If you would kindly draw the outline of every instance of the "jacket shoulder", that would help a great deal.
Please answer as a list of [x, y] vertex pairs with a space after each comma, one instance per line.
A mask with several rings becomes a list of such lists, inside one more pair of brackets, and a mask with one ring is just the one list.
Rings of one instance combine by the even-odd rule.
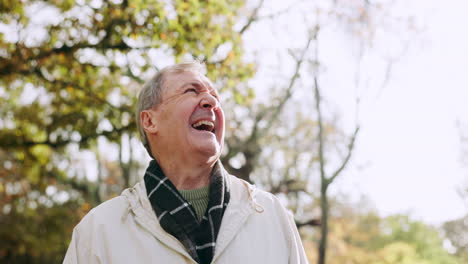
[[231, 190], [237, 193], [241, 193], [240, 196], [248, 196], [247, 200], [249, 200], [255, 203], [260, 205], [266, 209], [267, 208], [270, 210], [276, 211], [278, 210], [286, 212], [287, 211], [278, 198], [273, 194], [269, 192], [265, 191], [250, 183], [244, 180], [232, 175], [230, 175]]
[[123, 216], [128, 213], [129, 205], [127, 201], [124, 196], [121, 195], [104, 202], [92, 209], [84, 216], [80, 222], [76, 227], [78, 229], [85, 228], [87, 229], [91, 226], [106, 224], [107, 225], [112, 222], [116, 221], [120, 221]]

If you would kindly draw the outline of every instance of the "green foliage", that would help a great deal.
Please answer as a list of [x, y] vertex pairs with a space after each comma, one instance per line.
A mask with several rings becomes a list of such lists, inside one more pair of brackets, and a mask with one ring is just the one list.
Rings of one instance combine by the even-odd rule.
[[449, 254], [443, 246], [443, 238], [437, 229], [421, 222], [412, 220], [409, 216], [403, 215], [394, 215], [382, 219], [372, 212], [367, 214], [355, 216], [351, 218], [336, 220], [332, 222], [331, 243], [330, 251], [335, 253], [330, 255], [330, 263], [383, 264], [461, 264], [462, 260], [453, 255]]
[[[0, 22], [4, 31], [0, 32], [0, 158], [0, 235], [0, 259], [17, 263], [60, 263], [73, 227], [78, 222], [81, 205], [93, 206], [100, 201], [98, 184], [123, 185], [121, 179], [114, 179], [133, 165], [120, 162], [121, 171], [114, 173], [114, 168], [107, 164], [110, 176], [101, 183], [91, 183], [78, 177], [85, 169], [72, 170], [77, 149], [96, 152], [97, 139], [104, 139], [121, 147], [123, 137], [136, 138], [134, 111], [137, 92], [142, 82], [168, 61], [198, 59], [206, 62], [209, 77], [226, 93], [250, 94], [250, 91], [236, 91], [237, 84], [251, 77], [254, 70], [253, 66], [242, 61], [241, 35], [233, 29], [241, 14], [239, 10], [244, 4], [244, 0], [201, 1], [197, 0], [183, 1], [126, 0], [122, 1], [77, 1], [65, 0], [43, 1], [16, 1], [0, 0]], [[65, 192], [66, 202], [51, 201], [41, 205], [40, 200], [49, 199], [46, 190], [51, 186]], [[226, 56], [215, 55], [222, 44], [232, 46]], [[31, 208], [27, 204], [37, 204]]]
[[15, 211], [8, 212], [8, 217], [3, 217], [0, 222], [3, 227], [9, 227], [0, 229], [0, 237], [2, 237], [0, 252], [0, 259], [3, 259], [2, 263], [18, 263], [22, 262], [31, 263], [60, 263], [63, 259], [63, 254], [66, 250], [71, 237], [70, 235], [74, 225], [82, 216], [81, 209], [76, 202], [70, 201], [63, 204], [56, 204], [51, 207], [43, 205], [37, 206], [35, 201], [28, 201], [25, 203], [18, 203], [14, 205]]
[[450, 221], [443, 224], [443, 231], [453, 247], [455, 248], [455, 254], [461, 258], [468, 263], [468, 215], [464, 215], [466, 216]]
[[408, 216], [400, 215], [392, 216], [385, 219], [383, 228], [384, 234], [382, 237], [382, 243], [387, 246], [392, 241], [398, 241], [409, 244], [414, 247], [414, 250], [419, 259], [426, 261], [429, 263], [458, 263], [456, 259], [447, 252], [443, 247], [443, 241], [438, 230], [419, 221], [413, 221]]

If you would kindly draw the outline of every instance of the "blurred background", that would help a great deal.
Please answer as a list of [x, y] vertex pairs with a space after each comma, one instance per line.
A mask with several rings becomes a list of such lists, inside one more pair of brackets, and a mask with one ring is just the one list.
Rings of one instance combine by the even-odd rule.
[[468, 2], [461, 0], [319, 0], [210, 0], [110, 0], [82, 0], [20, 1], [2, 0], [0, 8], [0, 263], [62, 263], [74, 227], [92, 207], [115, 196], [141, 179], [149, 159], [137, 136], [134, 111], [137, 94], [143, 83], [162, 67], [178, 62], [196, 59], [205, 61], [208, 76], [220, 90], [227, 123], [223, 163], [231, 173], [277, 195], [294, 214], [310, 263], [347, 264], [437, 264], [468, 263], [468, 41]]

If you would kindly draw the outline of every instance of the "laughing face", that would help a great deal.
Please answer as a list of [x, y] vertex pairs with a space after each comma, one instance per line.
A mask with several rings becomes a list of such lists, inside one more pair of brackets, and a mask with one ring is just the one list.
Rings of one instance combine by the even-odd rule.
[[222, 151], [224, 136], [224, 114], [220, 105], [218, 94], [208, 79], [203, 75], [199, 73], [190, 71], [168, 74], [163, 83], [162, 102], [158, 105], [154, 111], [154, 119], [157, 129], [155, 136], [155, 140], [157, 143], [157, 155], [182, 155], [182, 159], [193, 155], [201, 154], [207, 157], [209, 161], [216, 161], [219, 157]]

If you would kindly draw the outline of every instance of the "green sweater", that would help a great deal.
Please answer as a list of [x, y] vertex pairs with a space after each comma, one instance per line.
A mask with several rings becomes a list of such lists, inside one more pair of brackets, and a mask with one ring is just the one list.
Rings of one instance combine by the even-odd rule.
[[190, 190], [178, 190], [184, 198], [186, 200], [190, 203], [195, 210], [198, 220], [200, 222], [205, 213], [206, 209], [208, 205], [209, 197], [209, 184], [208, 186], [196, 189]]

